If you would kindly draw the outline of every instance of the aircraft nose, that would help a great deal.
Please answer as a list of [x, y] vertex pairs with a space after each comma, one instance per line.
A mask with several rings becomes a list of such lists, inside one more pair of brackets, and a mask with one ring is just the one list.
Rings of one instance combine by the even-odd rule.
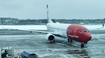
[[89, 40], [92, 38], [91, 34], [87, 34], [86, 36], [88, 41]]

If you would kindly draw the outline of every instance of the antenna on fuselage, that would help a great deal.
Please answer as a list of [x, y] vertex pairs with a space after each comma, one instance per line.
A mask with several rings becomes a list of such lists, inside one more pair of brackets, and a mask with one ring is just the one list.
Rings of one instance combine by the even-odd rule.
[[51, 19], [49, 17], [49, 13], [48, 4], [46, 5], [47, 11], [47, 17], [48, 23], [53, 23]]

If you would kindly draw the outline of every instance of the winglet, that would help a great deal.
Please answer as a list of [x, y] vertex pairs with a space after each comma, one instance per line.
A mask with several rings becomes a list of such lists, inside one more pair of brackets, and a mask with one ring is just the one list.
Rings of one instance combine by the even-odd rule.
[[47, 11], [47, 15], [48, 23], [53, 23], [51, 19], [50, 20], [49, 15], [48, 4], [46, 5]]

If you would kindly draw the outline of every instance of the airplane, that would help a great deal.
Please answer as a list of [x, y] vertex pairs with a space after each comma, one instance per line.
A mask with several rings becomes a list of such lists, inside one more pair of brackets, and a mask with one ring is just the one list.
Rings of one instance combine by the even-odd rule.
[[47, 39], [51, 42], [55, 42], [55, 36], [62, 37], [63, 37], [67, 38], [68, 42], [72, 42], [72, 40], [74, 40], [81, 43], [81, 48], [84, 48], [84, 44], [88, 42], [90, 40], [91, 40], [92, 37], [91, 34], [87, 28], [81, 25], [73, 24], [66, 24], [58, 23], [54, 23], [50, 18], [49, 20], [49, 16], [48, 5], [46, 5], [47, 9], [47, 16], [48, 22], [46, 26], [47, 26], [47, 29], [49, 33], [47, 33]]
[[[74, 40], [82, 44], [80, 45], [82, 49], [83, 47], [84, 49], [84, 44], [85, 44], [90, 40], [91, 40], [92, 37], [90, 32], [89, 32], [88, 28], [85, 27], [81, 25], [73, 24], [67, 24], [57, 23], [59, 22], [55, 23], [50, 19], [49, 18], [49, 14], [48, 5], [46, 5], [47, 9], [47, 16], [48, 22], [46, 26], [47, 27], [47, 31], [42, 32], [44, 31], [35, 31], [38, 32], [47, 33], [46, 38], [47, 40], [48, 38], [49, 42], [55, 42], [55, 36], [66, 38], [67, 38], [68, 42], [72, 42]], [[20, 29], [18, 28], [11, 28], [14, 29]], [[7, 27], [6, 29], [8, 29]], [[9, 29], [11, 29], [10, 27]], [[25, 27], [25, 29], [26, 29], [26, 28]], [[23, 29], [22, 28], [22, 30], [23, 30]], [[29, 31], [29, 30], [28, 29], [28, 31]]]

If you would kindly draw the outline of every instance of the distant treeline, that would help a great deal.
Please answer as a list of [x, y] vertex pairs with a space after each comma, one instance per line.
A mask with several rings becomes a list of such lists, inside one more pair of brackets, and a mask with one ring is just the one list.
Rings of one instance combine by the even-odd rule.
[[[45, 25], [47, 23], [47, 19], [24, 19], [10, 18], [0, 18], [0, 24], [5, 25]], [[104, 19], [105, 22], [105, 18], [103, 19], [52, 19], [53, 22], [65, 23], [72, 24], [101, 24]]]

